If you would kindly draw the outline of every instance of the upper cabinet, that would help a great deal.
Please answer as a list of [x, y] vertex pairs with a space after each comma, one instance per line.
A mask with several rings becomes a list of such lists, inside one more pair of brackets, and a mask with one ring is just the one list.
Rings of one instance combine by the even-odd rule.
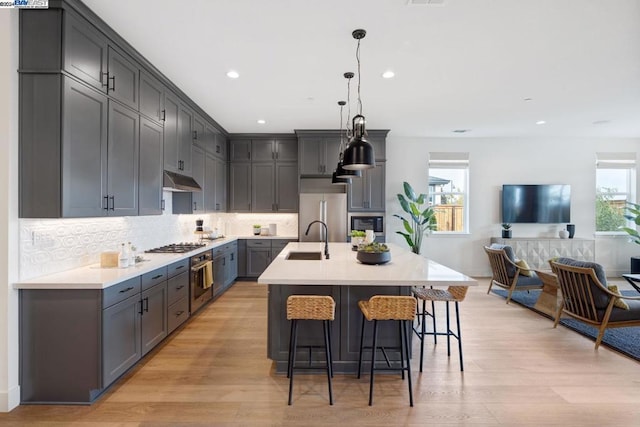
[[363, 170], [361, 178], [352, 178], [351, 182], [348, 186], [348, 211], [368, 211], [385, 212], [385, 162], [377, 162], [375, 168]]
[[[213, 199], [208, 201], [212, 210], [226, 211], [226, 178], [227, 136], [222, 129], [151, 64], [92, 12], [79, 2], [55, 1], [48, 9], [23, 9], [19, 11], [20, 146], [19, 160], [20, 216], [34, 218], [81, 217], [161, 214], [163, 169], [187, 175], [195, 168], [198, 181], [210, 179], [206, 184], [213, 192]], [[206, 172], [208, 154], [216, 159], [210, 171]], [[194, 165], [192, 146], [201, 148]], [[197, 209], [205, 209], [206, 198], [203, 194]]]
[[239, 138], [232, 138], [229, 148], [229, 160], [232, 162], [251, 161], [252, 142], [251, 139]]

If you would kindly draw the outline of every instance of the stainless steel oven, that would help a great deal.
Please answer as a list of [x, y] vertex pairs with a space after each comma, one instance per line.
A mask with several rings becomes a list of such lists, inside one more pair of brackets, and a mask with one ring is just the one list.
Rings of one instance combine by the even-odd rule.
[[368, 230], [373, 230], [377, 237], [385, 237], [384, 218], [384, 213], [350, 212], [348, 216], [350, 231], [355, 230], [365, 231]]
[[213, 297], [213, 278], [212, 251], [211, 250], [195, 255], [190, 258], [190, 311], [192, 314], [195, 312]]

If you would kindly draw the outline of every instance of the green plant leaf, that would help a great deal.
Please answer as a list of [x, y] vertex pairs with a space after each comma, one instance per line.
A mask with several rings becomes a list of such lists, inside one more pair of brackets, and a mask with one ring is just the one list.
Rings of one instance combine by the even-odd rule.
[[408, 245], [412, 248], [414, 247], [414, 245], [413, 240], [412, 240], [410, 235], [409, 234], [398, 231], [396, 231], [396, 233], [402, 235], [405, 239]]
[[405, 230], [409, 233], [414, 233], [414, 229], [413, 229], [408, 221], [404, 220], [403, 219], [403, 223]]
[[421, 213], [419, 209], [417, 207], [415, 203], [411, 203], [410, 205], [411, 211], [412, 214], [417, 217], [421, 215]]
[[415, 202], [416, 200], [416, 195], [413, 189], [409, 183], [407, 182], [403, 182], [404, 191], [406, 195], [409, 200]]
[[416, 201], [417, 204], [420, 205], [424, 204], [427, 196], [424, 194], [420, 194]]
[[408, 202], [403, 195], [399, 194], [397, 196], [400, 204], [403, 210], [408, 213], [411, 213], [411, 209], [409, 208], [409, 204]]

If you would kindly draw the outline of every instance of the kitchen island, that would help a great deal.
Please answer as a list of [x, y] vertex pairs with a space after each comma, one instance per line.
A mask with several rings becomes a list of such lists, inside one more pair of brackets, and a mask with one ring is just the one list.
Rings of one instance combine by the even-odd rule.
[[[468, 276], [393, 244], [388, 244], [391, 252], [391, 262], [380, 265], [366, 265], [359, 262], [349, 243], [329, 243], [329, 259], [313, 260], [288, 259], [290, 254], [314, 252], [324, 253], [324, 242], [297, 242], [288, 244], [259, 278], [258, 282], [269, 286], [268, 305], [268, 357], [274, 361], [278, 372], [286, 372], [289, 337], [289, 323], [286, 318], [286, 300], [289, 295], [296, 294], [331, 295], [336, 303], [336, 314], [331, 326], [334, 366], [336, 372], [355, 372], [357, 368], [362, 317], [356, 302], [368, 299], [373, 295], [410, 295], [412, 286], [423, 286], [446, 287], [451, 285], [464, 286], [476, 286], [477, 282]], [[322, 329], [318, 322], [303, 322], [299, 327], [299, 345], [320, 345], [322, 341]], [[394, 322], [383, 322], [379, 327], [379, 342], [386, 347], [399, 347], [398, 329]], [[322, 350], [312, 353], [312, 359], [323, 360]], [[399, 359], [399, 352], [388, 351], [391, 360]]]

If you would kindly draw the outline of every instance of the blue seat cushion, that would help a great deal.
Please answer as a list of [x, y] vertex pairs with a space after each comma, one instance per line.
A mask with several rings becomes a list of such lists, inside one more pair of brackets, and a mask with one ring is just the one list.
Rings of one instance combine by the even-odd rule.
[[[640, 320], [640, 301], [636, 300], [624, 300], [627, 304], [629, 306], [629, 310], [622, 309], [614, 306], [609, 319], [609, 322], [631, 321], [635, 321]], [[605, 309], [597, 309], [598, 319], [602, 319], [604, 315]]]
[[[516, 261], [515, 255], [512, 247], [508, 245], [493, 243], [490, 248], [500, 250], [504, 250], [505, 253], [508, 259], [515, 263]], [[516, 266], [506, 263], [506, 269], [508, 277], [513, 277], [516, 272]]]
[[516, 284], [516, 288], [523, 286], [538, 286], [542, 287], [543, 285], [542, 281], [541, 280], [533, 270], [531, 276], [527, 276], [519, 275]]
[[[560, 257], [556, 261], [557, 263], [574, 267], [589, 268], [593, 269], [598, 280], [605, 287], [607, 287], [606, 274], [602, 265], [594, 262], [576, 260], [571, 258]], [[590, 278], [590, 286], [593, 296], [596, 309], [606, 309], [610, 299], [609, 295], [603, 291]]]

